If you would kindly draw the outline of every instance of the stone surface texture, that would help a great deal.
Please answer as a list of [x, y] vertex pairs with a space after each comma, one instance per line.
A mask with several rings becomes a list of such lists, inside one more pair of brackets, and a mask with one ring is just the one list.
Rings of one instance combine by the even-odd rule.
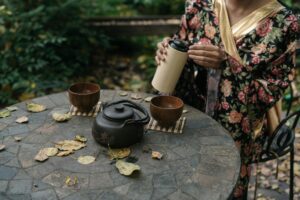
[[[137, 164], [141, 167], [141, 171], [128, 177], [119, 174], [116, 168], [107, 155], [107, 149], [96, 143], [91, 135], [91, 129], [94, 118], [90, 117], [75, 116], [69, 121], [65, 123], [54, 122], [50, 113], [58, 109], [70, 109], [67, 93], [59, 93], [16, 104], [19, 109], [8, 118], [0, 119], [0, 144], [6, 145], [6, 149], [0, 152], [0, 199], [69, 199], [92, 200], [96, 199], [153, 200], [159, 199], [182, 200], [216, 200], [227, 199], [236, 183], [240, 166], [240, 160], [238, 151], [235, 146], [233, 141], [226, 131], [214, 120], [192, 107], [186, 106], [188, 113], [183, 114], [187, 119], [183, 134], [170, 134], [147, 130], [141, 143], [131, 146], [131, 156], [138, 158]], [[33, 159], [41, 148], [54, 146], [55, 142], [66, 139], [73, 139], [77, 135], [83, 135], [88, 139], [86, 147], [67, 157], [50, 157], [46, 162], [38, 162]], [[102, 90], [100, 98], [102, 102], [130, 98], [131, 91], [126, 98], [119, 95], [120, 91]], [[40, 113], [30, 113], [25, 110], [27, 102], [36, 102], [46, 106], [47, 110]], [[98, 155], [96, 161], [89, 165], [80, 165], [76, 159], [83, 155]], [[164, 155], [163, 160], [155, 160], [151, 158], [151, 153], [142, 152], [145, 146], [160, 152]], [[21, 115], [26, 115], [30, 120], [27, 124], [16, 124], [15, 119]], [[67, 177], [77, 178], [77, 184], [70, 186], [65, 184]], [[142, 100], [131, 100], [141, 104], [149, 110], [149, 103]], [[15, 135], [23, 139], [19, 142], [14, 140]], [[139, 94], [144, 97], [151, 96], [148, 94]]]

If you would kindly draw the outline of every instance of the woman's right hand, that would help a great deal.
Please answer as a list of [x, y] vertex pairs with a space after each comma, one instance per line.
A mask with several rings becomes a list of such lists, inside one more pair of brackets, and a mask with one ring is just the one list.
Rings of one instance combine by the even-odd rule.
[[164, 62], [166, 58], [167, 52], [168, 44], [171, 39], [170, 37], [167, 37], [163, 39], [163, 41], [158, 43], [157, 46], [156, 57], [155, 55], [156, 64], [159, 65], [162, 63], [160, 62]]

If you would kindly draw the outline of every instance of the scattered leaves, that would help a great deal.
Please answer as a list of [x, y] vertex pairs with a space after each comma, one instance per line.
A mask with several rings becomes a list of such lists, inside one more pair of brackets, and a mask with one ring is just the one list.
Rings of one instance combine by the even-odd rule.
[[163, 158], [163, 154], [159, 153], [161, 152], [156, 151], [152, 151], [152, 158], [154, 159], [161, 160]]
[[1, 144], [0, 145], [0, 151], [2, 151], [7, 147], [5, 145]]
[[30, 103], [28, 104], [27, 105], [27, 109], [28, 111], [36, 113], [41, 112], [47, 109], [46, 108], [44, 105], [34, 103]]
[[91, 156], [80, 156], [77, 160], [80, 164], [87, 165], [93, 163], [95, 161], [95, 157]]
[[0, 113], [0, 118], [5, 118], [10, 116], [11, 114], [12, 113], [8, 110], [2, 110]]
[[129, 94], [126, 92], [120, 92], [119, 95], [122, 96], [127, 96]]
[[53, 113], [52, 116], [53, 119], [58, 122], [64, 122], [70, 120], [72, 116], [71, 113]]
[[78, 150], [86, 146], [87, 145], [83, 143], [78, 141], [70, 140], [62, 140], [64, 141], [60, 141], [56, 143], [55, 147], [59, 149], [59, 150], [66, 151], [73, 151]]
[[29, 120], [27, 116], [23, 116], [21, 117], [17, 119], [16, 118], [16, 122], [21, 124], [22, 123], [27, 123]]
[[67, 156], [73, 153], [75, 151], [70, 151], [72, 150], [68, 151], [61, 151], [55, 156], [62, 157]]
[[75, 175], [73, 178], [69, 176], [67, 176], [65, 181], [65, 185], [70, 186], [68, 187], [76, 185], [78, 183], [78, 179]]
[[80, 135], [76, 135], [75, 138], [75, 140], [80, 142], [85, 143], [87, 142], [87, 138], [85, 138], [85, 137]]
[[23, 139], [21, 137], [17, 136], [15, 136], [14, 139], [16, 142], [19, 142]]
[[11, 112], [19, 110], [18, 109], [18, 107], [14, 106], [9, 106], [11, 107], [7, 107], [5, 108]]
[[131, 152], [130, 148], [124, 148], [122, 149], [109, 149], [108, 153], [111, 160], [116, 159], [121, 159], [129, 156]]
[[143, 100], [146, 102], [150, 102], [151, 101], [153, 97], [149, 96], [151, 97], [147, 97]]
[[49, 158], [45, 153], [43, 149], [41, 149], [35, 157], [34, 159], [37, 161], [42, 162], [48, 159]]
[[136, 165], [137, 164], [130, 163], [120, 160], [118, 160], [115, 165], [117, 169], [118, 169], [120, 174], [127, 176], [130, 176], [134, 171], [138, 171], [140, 170], [140, 166]]
[[58, 149], [56, 148], [51, 147], [49, 148], [45, 148], [41, 150], [45, 153], [45, 156], [46, 154], [49, 158], [50, 157], [57, 155], [58, 151]]
[[133, 100], [138, 100], [142, 99], [142, 96], [138, 94], [132, 94], [131, 97]]

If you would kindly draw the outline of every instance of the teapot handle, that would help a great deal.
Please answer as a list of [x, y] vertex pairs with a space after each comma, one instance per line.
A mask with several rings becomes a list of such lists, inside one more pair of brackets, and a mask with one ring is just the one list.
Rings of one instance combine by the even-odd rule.
[[105, 104], [104, 107], [107, 107], [113, 105], [122, 103], [126, 103], [126, 105], [140, 111], [140, 112], [144, 114], [144, 117], [140, 119], [136, 120], [128, 120], [124, 123], [126, 124], [127, 122], [127, 124], [132, 123], [137, 123], [146, 124], [150, 121], [150, 117], [148, 111], [142, 106], [141, 106], [134, 102], [127, 100], [120, 100], [118, 101], [117, 101], [110, 103]]

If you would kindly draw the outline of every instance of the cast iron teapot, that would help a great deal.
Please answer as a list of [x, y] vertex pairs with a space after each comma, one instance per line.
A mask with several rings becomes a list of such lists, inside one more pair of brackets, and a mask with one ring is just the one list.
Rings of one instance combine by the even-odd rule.
[[127, 147], [138, 142], [142, 139], [145, 130], [144, 126], [151, 121], [147, 110], [140, 105], [128, 100], [121, 100], [115, 102], [104, 104], [102, 112], [97, 116], [94, 122], [92, 129], [92, 133], [95, 140], [102, 145], [107, 146], [114, 148], [120, 148]]

